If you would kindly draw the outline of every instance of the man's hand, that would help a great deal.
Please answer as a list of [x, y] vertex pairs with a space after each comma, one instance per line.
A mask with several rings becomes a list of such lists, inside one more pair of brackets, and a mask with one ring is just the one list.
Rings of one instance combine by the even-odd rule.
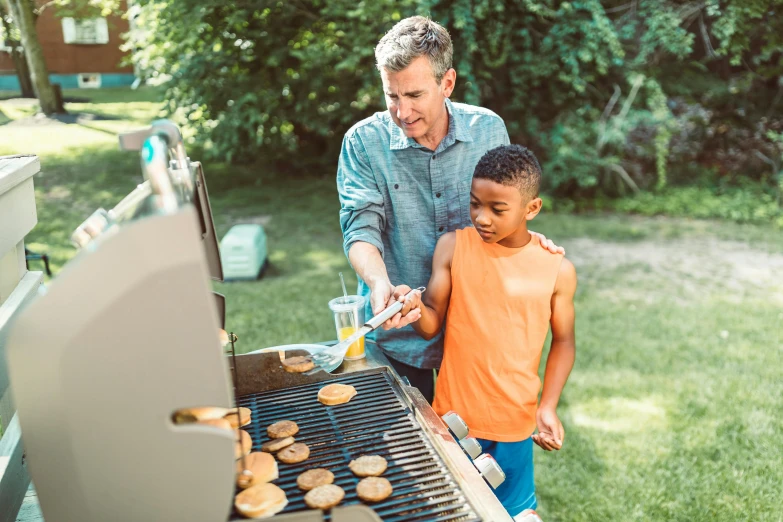
[[[381, 281], [372, 286], [370, 299], [373, 315], [377, 315], [396, 301], [404, 301], [404, 296], [411, 290], [407, 285], [401, 285], [397, 287], [393, 287], [389, 281]], [[421, 316], [420, 308], [411, 309], [409, 306], [408, 310], [403, 309], [403, 313], [398, 313], [382, 325], [385, 330], [396, 328], [398, 329], [418, 320]]]
[[555, 254], [565, 254], [565, 250], [563, 247], [557, 246], [550, 240], [546, 238], [543, 234], [532, 231], [528, 231], [533, 235], [537, 236], [540, 241], [541, 247], [546, 249]]
[[546, 451], [559, 450], [562, 446], [565, 433], [562, 425], [554, 409], [546, 408], [539, 408], [537, 412], [537, 421], [538, 433], [532, 435], [533, 441], [539, 446]]

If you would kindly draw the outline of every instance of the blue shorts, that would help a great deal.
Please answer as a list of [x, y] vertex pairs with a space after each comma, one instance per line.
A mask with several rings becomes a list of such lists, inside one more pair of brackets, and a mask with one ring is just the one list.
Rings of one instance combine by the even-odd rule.
[[512, 518], [526, 509], [536, 509], [537, 501], [535, 493], [533, 455], [533, 442], [531, 438], [518, 442], [499, 442], [482, 439], [478, 440], [484, 452], [490, 454], [497, 462], [506, 475], [506, 479], [494, 492]]

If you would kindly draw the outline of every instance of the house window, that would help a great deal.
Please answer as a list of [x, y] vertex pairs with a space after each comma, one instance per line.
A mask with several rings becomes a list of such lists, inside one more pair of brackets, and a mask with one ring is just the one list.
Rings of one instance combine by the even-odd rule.
[[62, 25], [65, 44], [107, 44], [109, 41], [108, 27], [106, 18], [79, 19], [68, 18], [62, 18]]

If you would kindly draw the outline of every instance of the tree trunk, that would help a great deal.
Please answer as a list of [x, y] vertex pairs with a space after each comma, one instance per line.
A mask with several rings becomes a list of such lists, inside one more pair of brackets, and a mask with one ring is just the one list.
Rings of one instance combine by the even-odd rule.
[[14, 23], [20, 31], [22, 43], [29, 67], [32, 81], [42, 112], [47, 115], [65, 112], [50, 81], [42, 50], [35, 25], [35, 16], [33, 12], [33, 6], [31, 0], [6, 0], [8, 8]]
[[35, 92], [30, 74], [30, 70], [26, 59], [24, 51], [21, 47], [17, 45], [11, 51], [11, 56], [14, 62], [15, 67], [20, 86], [21, 94], [21, 98], [35, 98]]

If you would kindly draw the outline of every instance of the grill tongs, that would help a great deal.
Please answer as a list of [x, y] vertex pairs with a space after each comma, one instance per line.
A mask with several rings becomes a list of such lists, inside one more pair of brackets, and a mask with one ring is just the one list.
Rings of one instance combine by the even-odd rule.
[[[316, 367], [305, 374], [309, 375], [316, 373], [320, 371], [328, 371], [327, 368], [334, 368], [341, 363], [349, 347], [355, 342], [382, 325], [385, 322], [393, 317], [402, 310], [405, 300], [397, 301], [375, 316], [368, 321], [352, 335], [335, 345], [317, 352], [311, 353], [308, 357], [315, 363]], [[423, 293], [426, 289], [425, 287], [419, 287], [405, 295], [406, 299], [413, 291], [418, 291]]]

